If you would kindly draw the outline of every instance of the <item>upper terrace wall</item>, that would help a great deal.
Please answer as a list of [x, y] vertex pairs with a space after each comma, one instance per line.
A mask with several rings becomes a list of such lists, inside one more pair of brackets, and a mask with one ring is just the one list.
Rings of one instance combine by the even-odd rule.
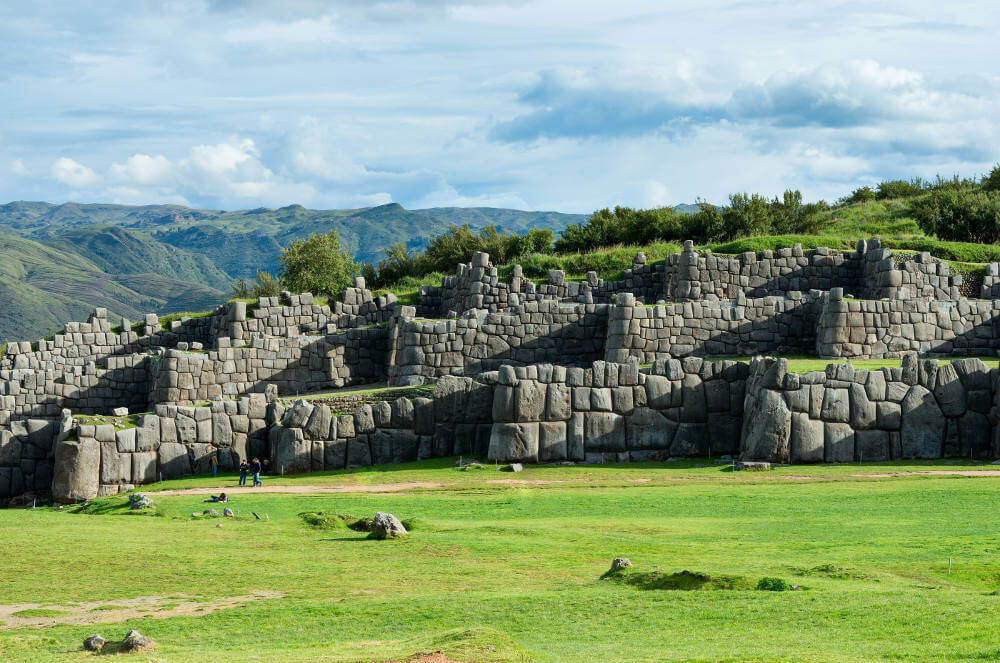
[[672, 357], [749, 355], [770, 352], [798, 354], [811, 353], [815, 345], [815, 322], [821, 303], [818, 293], [804, 295], [791, 291], [787, 297], [746, 298], [739, 292], [735, 301], [693, 301], [647, 306], [638, 305], [631, 295], [624, 293], [617, 296], [609, 316], [606, 356], [607, 361], [622, 362], [633, 356], [643, 363]]
[[280, 394], [296, 394], [385, 379], [386, 356], [388, 349], [388, 331], [381, 326], [365, 329], [350, 329], [323, 336], [297, 336], [282, 338], [256, 337], [247, 346], [229, 347], [229, 339], [219, 339], [219, 349], [201, 353], [167, 350], [162, 358], [151, 363], [151, 403], [196, 403], [225, 396], [230, 397], [264, 391], [268, 384], [274, 384]]
[[827, 294], [818, 323], [816, 351], [823, 357], [896, 357], [907, 351], [939, 355], [991, 355], [1000, 349], [1000, 314], [996, 300], [976, 300], [942, 301], [919, 299], [865, 300], [845, 300], [841, 292], [836, 289]]
[[487, 313], [483, 311], [471, 311], [459, 318], [428, 320], [414, 318], [415, 310], [411, 307], [404, 307], [392, 330], [389, 364], [389, 379], [396, 385], [419, 383], [421, 379], [449, 375], [473, 375], [498, 368], [503, 363], [521, 365], [546, 361], [565, 364], [577, 364], [604, 357], [609, 306], [605, 304], [564, 304], [553, 300], [527, 301], [509, 313]]

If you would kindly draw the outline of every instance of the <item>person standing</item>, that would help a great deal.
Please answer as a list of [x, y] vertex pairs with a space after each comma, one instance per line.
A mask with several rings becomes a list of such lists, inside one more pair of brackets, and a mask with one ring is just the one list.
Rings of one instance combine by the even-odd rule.
[[249, 466], [246, 460], [241, 460], [239, 468], [240, 475], [239, 480], [239, 486], [245, 486], [248, 474]]
[[252, 487], [262, 486], [262, 482], [260, 478], [260, 474], [262, 470], [262, 464], [258, 458], [254, 458], [250, 466], [250, 469], [252, 473]]
[[217, 451], [213, 450], [210, 455], [210, 461], [211, 474], [214, 479], [217, 474], [219, 463]]

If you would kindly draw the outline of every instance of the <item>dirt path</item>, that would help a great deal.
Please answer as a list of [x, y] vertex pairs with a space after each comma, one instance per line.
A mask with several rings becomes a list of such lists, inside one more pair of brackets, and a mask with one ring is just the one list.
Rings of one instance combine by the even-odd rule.
[[[177, 616], [200, 616], [222, 609], [238, 607], [255, 600], [283, 597], [284, 593], [259, 590], [247, 595], [205, 600], [183, 595], [169, 596], [148, 596], [99, 602], [75, 603], [71, 605], [60, 605], [31, 603], [0, 605], [0, 630], [27, 627], [41, 627], [65, 624], [91, 624], [120, 622], [128, 619], [148, 617], [155, 618], [165, 618]], [[35, 616], [20, 616], [16, 613], [29, 610], [40, 610], [53, 611], [53, 614]]]
[[442, 488], [450, 484], [440, 482], [405, 482], [401, 483], [366, 485], [329, 486], [299, 485], [264, 485], [256, 488], [248, 487], [229, 487], [223, 486], [165, 490], [159, 491], [150, 491], [149, 495], [186, 495], [217, 494], [224, 491], [227, 495], [258, 493], [373, 493], [396, 492], [420, 488]]
[[851, 475], [855, 477], [870, 478], [889, 478], [919, 475], [934, 476], [954, 476], [977, 477], [995, 477], [1000, 476], [1000, 470], [915, 470], [913, 471], [901, 471], [889, 473], [859, 474]]

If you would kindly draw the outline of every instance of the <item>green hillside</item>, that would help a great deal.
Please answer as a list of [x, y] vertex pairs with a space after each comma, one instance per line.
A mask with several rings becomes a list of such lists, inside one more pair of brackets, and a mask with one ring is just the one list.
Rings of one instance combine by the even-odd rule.
[[137, 321], [142, 313], [208, 309], [225, 300], [225, 293], [214, 288], [153, 274], [110, 274], [80, 255], [25, 238], [8, 235], [0, 238], [0, 340], [34, 339], [51, 334], [69, 320], [83, 320], [94, 307], [106, 307], [111, 314], [125, 316]]
[[237, 211], [203, 210], [174, 205], [56, 204], [18, 201], [0, 205], [0, 230], [7, 239], [0, 245], [0, 274], [6, 275], [0, 294], [0, 339], [35, 338], [50, 334], [68, 320], [83, 318], [96, 305], [133, 318], [144, 312], [169, 313], [210, 308], [225, 301], [231, 282], [238, 277], [252, 277], [258, 269], [276, 273], [281, 248], [295, 239], [335, 230], [360, 262], [377, 262], [387, 247], [402, 240], [411, 250], [425, 246], [430, 238], [446, 232], [449, 226], [468, 224], [474, 231], [493, 223], [507, 231], [522, 232], [538, 226], [559, 232], [569, 223], [583, 222], [587, 216], [488, 208], [445, 208], [410, 211], [397, 204], [349, 210], [310, 210], [298, 205]]
[[226, 289], [231, 281], [230, 276], [216, 266], [209, 257], [166, 244], [145, 233], [107, 225], [96, 225], [73, 229], [58, 235], [41, 234], [35, 238], [45, 245], [84, 256], [108, 274], [155, 274], [172, 279], [205, 285], [220, 289]]

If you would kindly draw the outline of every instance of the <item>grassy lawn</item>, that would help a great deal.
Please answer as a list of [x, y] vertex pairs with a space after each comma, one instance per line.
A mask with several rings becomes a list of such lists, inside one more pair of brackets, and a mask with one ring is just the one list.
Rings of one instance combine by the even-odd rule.
[[[928, 474], [992, 469], [990, 465], [948, 462], [789, 467], [752, 474], [705, 462], [528, 468], [518, 475], [487, 469], [459, 472], [448, 459], [406, 465], [281, 478], [286, 486], [357, 486], [406, 483], [420, 485], [394, 493], [235, 494], [236, 519], [194, 519], [205, 495], [156, 495], [156, 489], [232, 487], [235, 477], [195, 478], [152, 486], [159, 515], [129, 515], [120, 496], [98, 501], [83, 509], [0, 510], [0, 609], [17, 604], [23, 615], [50, 619], [46, 626], [0, 625], [0, 661], [79, 661], [82, 639], [95, 631], [116, 639], [135, 627], [158, 642], [156, 653], [131, 657], [138, 661], [381, 661], [439, 649], [463, 661], [762, 661], [991, 660], [1000, 656], [1000, 544], [1000, 514], [992, 509], [1000, 477]], [[349, 529], [317, 529], [305, 523], [301, 511], [371, 516], [377, 509], [418, 520], [408, 540], [372, 541]], [[141, 597], [159, 597], [168, 616], [95, 624], [73, 623], [74, 605], [121, 606]], [[695, 591], [657, 589], [681, 570], [706, 575], [712, 580]], [[628, 580], [599, 580], [616, 555], [632, 559]], [[752, 589], [764, 576], [782, 577], [801, 591], [771, 592]], [[213, 610], [211, 604], [256, 592], [265, 596]]]

